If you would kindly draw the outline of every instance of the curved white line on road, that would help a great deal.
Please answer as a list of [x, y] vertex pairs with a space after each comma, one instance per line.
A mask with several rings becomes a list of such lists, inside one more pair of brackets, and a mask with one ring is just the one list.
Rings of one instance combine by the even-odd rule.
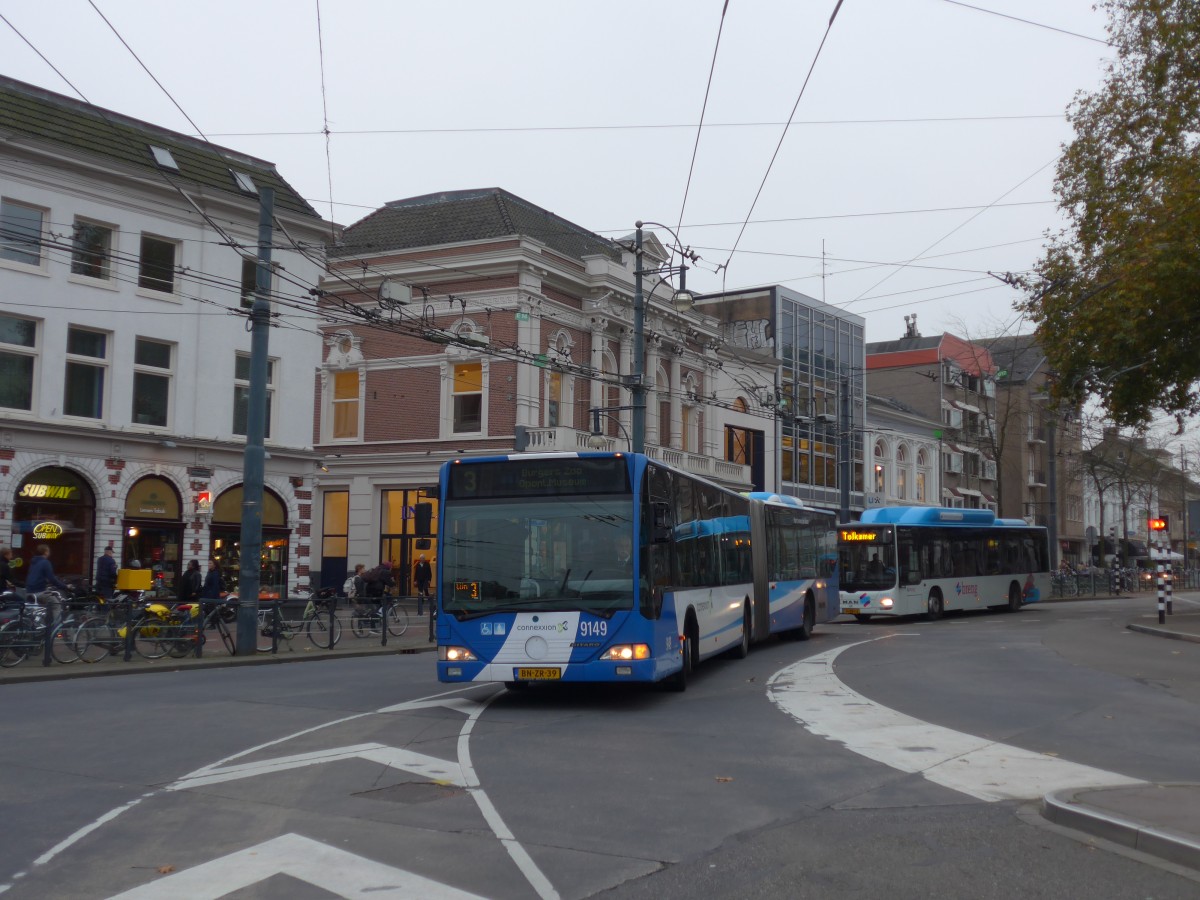
[[834, 673], [833, 662], [842, 652], [872, 641], [843, 646], [808, 658], [775, 673], [768, 681], [768, 697], [783, 711], [813, 733], [844, 745], [851, 751], [904, 772], [917, 773], [935, 783], [986, 801], [1037, 798], [1051, 792], [1073, 788], [1140, 784], [1139, 780], [934, 725], [882, 706], [849, 688]]
[[[452, 696], [492, 685], [472, 685], [363, 713], [342, 717], [235, 753], [195, 770], [172, 783], [113, 809], [76, 831], [34, 861], [34, 866], [43, 866], [77, 842], [135, 805], [154, 796], [204, 784], [246, 777], [259, 768], [264, 772], [320, 764], [335, 758], [385, 755], [375, 760], [393, 766], [400, 760], [397, 754], [405, 756], [402, 767], [409, 770], [430, 769], [429, 758], [421, 756], [417, 764], [412, 762], [419, 756], [373, 744], [294, 756], [262, 763], [229, 767], [232, 761], [315, 732], [368, 716], [441, 706], [460, 712], [466, 717], [458, 742], [459, 766], [462, 772], [461, 782], [472, 796], [492, 831], [523, 875], [542, 900], [560, 900], [560, 895], [505, 824], [480, 784], [471, 763], [468, 741], [475, 722], [491, 702], [505, 693], [499, 690], [480, 702]], [[6, 883], [0, 883], [0, 895], [6, 892], [27, 872], [18, 872]], [[159, 884], [170, 885], [171, 880], [162, 880]]]

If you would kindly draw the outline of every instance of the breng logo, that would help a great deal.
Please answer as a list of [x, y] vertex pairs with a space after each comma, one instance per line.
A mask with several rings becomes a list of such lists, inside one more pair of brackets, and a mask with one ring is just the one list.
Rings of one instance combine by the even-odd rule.
[[977, 595], [978, 591], [978, 585], [972, 584], [965, 584], [961, 582], [957, 582], [955, 588], [956, 593], [960, 595]]

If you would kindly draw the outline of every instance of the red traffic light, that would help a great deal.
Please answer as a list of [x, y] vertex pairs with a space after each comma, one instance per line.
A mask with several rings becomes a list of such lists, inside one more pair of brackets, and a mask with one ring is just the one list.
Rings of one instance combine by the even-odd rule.
[[1152, 518], [1148, 520], [1148, 527], [1150, 531], [1163, 531], [1168, 529], [1168, 520], [1160, 517], [1161, 518]]

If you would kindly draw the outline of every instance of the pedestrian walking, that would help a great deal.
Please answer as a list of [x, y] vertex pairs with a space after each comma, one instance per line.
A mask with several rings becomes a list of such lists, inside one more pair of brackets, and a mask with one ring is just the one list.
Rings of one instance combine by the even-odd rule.
[[50, 558], [50, 548], [45, 544], [40, 544], [35, 548], [35, 552], [26, 581], [27, 594], [47, 606], [52, 619], [56, 619], [61, 611], [57, 598], [52, 595], [41, 597], [52, 586], [68, 594], [73, 593], [73, 589], [55, 575]]
[[95, 576], [95, 587], [98, 594], [106, 599], [112, 599], [117, 582], [118, 566], [114, 557], [114, 548], [110, 546], [105, 548], [96, 565]]
[[216, 559], [210, 558], [208, 565], [208, 570], [205, 576], [199, 597], [206, 612], [211, 610], [217, 601], [220, 601], [225, 590], [224, 580], [218, 563]]
[[414, 568], [414, 579], [417, 590], [417, 616], [424, 615], [424, 603], [429, 602], [432, 611], [432, 604], [429, 594], [429, 589], [432, 578], [432, 570], [426, 556], [421, 554]]

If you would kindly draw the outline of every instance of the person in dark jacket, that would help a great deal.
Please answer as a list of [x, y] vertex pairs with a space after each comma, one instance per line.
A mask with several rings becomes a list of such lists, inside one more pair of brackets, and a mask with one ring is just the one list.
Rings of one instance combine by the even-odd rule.
[[50, 549], [46, 544], [40, 544], [35, 548], [35, 552], [26, 581], [26, 590], [28, 595], [38, 599], [46, 605], [52, 618], [56, 618], [60, 611], [57, 599], [48, 595], [44, 600], [40, 596], [52, 586], [67, 594], [73, 593], [72, 588], [55, 575], [50, 559]]
[[12, 579], [11, 566], [12, 550], [8, 547], [4, 547], [0, 549], [0, 593], [7, 592], [13, 590], [16, 586]]
[[368, 598], [375, 599], [382, 598], [385, 592], [389, 592], [396, 585], [392, 572], [393, 567], [391, 561], [385, 561], [378, 566], [363, 574], [363, 580], [366, 586], [366, 594]]
[[201, 573], [199, 561], [194, 559], [189, 562], [185, 571], [181, 577], [178, 598], [181, 603], [191, 603], [198, 599], [202, 593], [204, 579]]
[[95, 587], [98, 594], [107, 599], [112, 599], [117, 580], [118, 568], [114, 555], [114, 548], [110, 546], [105, 548], [96, 565], [95, 582]]
[[424, 603], [430, 601], [429, 589], [432, 578], [432, 569], [425, 555], [420, 555], [414, 569], [414, 580], [417, 590], [417, 616], [423, 615]]
[[216, 601], [221, 599], [224, 588], [224, 581], [217, 560], [210, 558], [208, 568], [199, 597], [203, 601]]

